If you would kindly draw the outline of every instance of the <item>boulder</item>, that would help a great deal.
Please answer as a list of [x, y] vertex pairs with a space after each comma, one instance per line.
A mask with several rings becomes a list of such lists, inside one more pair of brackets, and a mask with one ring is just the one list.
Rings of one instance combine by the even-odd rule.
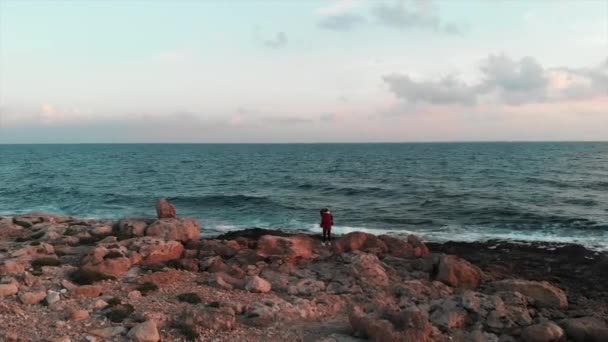
[[125, 238], [140, 237], [145, 235], [146, 229], [151, 222], [151, 221], [147, 219], [129, 218], [123, 218], [118, 221], [114, 226], [114, 233], [120, 238]]
[[134, 264], [140, 263], [143, 265], [151, 265], [166, 262], [172, 260], [180, 259], [184, 251], [184, 248], [182, 244], [176, 241], [166, 241], [162, 239], [151, 237], [142, 237], [131, 240], [128, 248], [132, 251], [138, 253], [138, 260]]
[[552, 322], [546, 322], [544, 323], [532, 325], [524, 329], [522, 333], [522, 337], [525, 342], [558, 342], [563, 341], [565, 337], [564, 332], [561, 327], [556, 324]]
[[388, 252], [390, 255], [401, 258], [415, 258], [415, 253], [414, 248], [411, 244], [404, 240], [393, 236], [387, 235], [381, 235], [377, 237], [387, 246]]
[[608, 340], [608, 324], [603, 320], [593, 317], [583, 317], [579, 318], [567, 319], [561, 322], [561, 325], [564, 329], [569, 339], [576, 342], [602, 342]]
[[126, 274], [132, 266], [132, 262], [129, 258], [122, 256], [118, 257], [102, 258], [101, 261], [96, 263], [92, 260], [83, 265], [82, 269], [90, 271], [94, 271], [110, 276], [117, 277]]
[[413, 246], [414, 248], [414, 253], [415, 257], [422, 257], [426, 256], [431, 253], [429, 249], [417, 236], [413, 235], [409, 235], [407, 239], [409, 244]]
[[353, 251], [355, 252], [343, 254], [341, 258], [349, 264], [346, 267], [347, 272], [360, 281], [365, 287], [374, 286], [384, 287], [388, 285], [389, 279], [385, 268], [376, 255], [366, 253], [359, 251]]
[[334, 243], [333, 248], [334, 253], [339, 254], [355, 251], [361, 251], [373, 253], [386, 253], [389, 249], [383, 241], [374, 235], [362, 232], [351, 232], [341, 237]]
[[150, 320], [145, 322], [137, 324], [131, 329], [127, 335], [132, 341], [139, 342], [156, 342], [160, 341], [160, 336], [156, 325], [154, 321]]
[[83, 310], [76, 309], [69, 311], [69, 316], [70, 320], [75, 321], [87, 320], [90, 316], [87, 310]]
[[258, 276], [253, 276], [248, 278], [245, 285], [245, 289], [250, 292], [257, 293], [266, 293], [270, 291], [272, 287], [270, 283], [266, 280]]
[[218, 308], [212, 307], [208, 307], [200, 304], [192, 307], [187, 307], [177, 319], [177, 323], [181, 325], [191, 326], [192, 327], [197, 326], [217, 331], [232, 330], [236, 324], [236, 320], [235, 311], [228, 307], [222, 307], [220, 304]]
[[300, 295], [311, 296], [325, 290], [326, 287], [324, 282], [322, 281], [310, 278], [305, 278], [307, 279], [302, 279], [295, 284], [288, 287], [288, 293], [292, 295]]
[[6, 260], [1, 264], [0, 265], [0, 274], [12, 275], [16, 275], [21, 274], [25, 271], [28, 261], [27, 260], [19, 259], [8, 259], [10, 260]]
[[177, 217], [176, 213], [176, 209], [174, 205], [167, 200], [168, 199], [161, 198], [156, 202], [156, 206], [157, 217], [158, 219], [175, 218]]
[[367, 314], [362, 311], [361, 308], [354, 306], [348, 312], [349, 322], [353, 331], [359, 336], [367, 338], [373, 341], [384, 342], [428, 342], [441, 341], [437, 334], [430, 323], [426, 312], [416, 307], [411, 307], [399, 312], [393, 312], [389, 311], [379, 315], [375, 313]]
[[551, 308], [564, 310], [568, 308], [568, 300], [564, 291], [556, 287], [545, 281], [541, 282], [518, 279], [509, 279], [507, 280], [497, 281], [490, 284], [491, 287], [500, 291], [509, 291], [518, 292], [529, 298], [534, 305], [540, 308]]
[[482, 271], [476, 266], [463, 259], [453, 255], [444, 255], [440, 257], [438, 268], [437, 280], [453, 287], [457, 287], [473, 289], [478, 287], [481, 283]]
[[299, 235], [295, 236], [285, 237], [270, 235], [264, 235], [258, 240], [256, 249], [257, 255], [264, 257], [274, 256], [284, 258], [293, 261], [297, 259], [307, 259], [312, 257], [313, 253], [313, 239], [308, 236], [303, 236]]
[[192, 240], [200, 240], [201, 228], [197, 220], [188, 218], [181, 219], [171, 218], [164, 218], [154, 221], [146, 230], [145, 235], [155, 237], [161, 238], [165, 240], [173, 240], [185, 243]]

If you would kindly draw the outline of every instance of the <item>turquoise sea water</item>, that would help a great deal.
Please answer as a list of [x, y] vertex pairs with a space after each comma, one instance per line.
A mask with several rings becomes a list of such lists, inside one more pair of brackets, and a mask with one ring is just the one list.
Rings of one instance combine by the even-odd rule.
[[608, 143], [430, 143], [426, 144], [394, 144], [186, 145], [102, 145], [0, 145], [0, 215], [37, 211], [60, 213], [91, 218], [116, 218], [126, 216], [154, 216], [154, 200], [165, 196], [175, 203], [180, 215], [198, 217], [202, 222], [207, 235], [233, 229], [253, 227], [317, 230], [318, 208], [327, 206], [334, 212], [337, 232], [363, 229], [375, 232], [415, 232], [431, 240], [475, 240], [495, 238], [573, 242], [608, 250]]

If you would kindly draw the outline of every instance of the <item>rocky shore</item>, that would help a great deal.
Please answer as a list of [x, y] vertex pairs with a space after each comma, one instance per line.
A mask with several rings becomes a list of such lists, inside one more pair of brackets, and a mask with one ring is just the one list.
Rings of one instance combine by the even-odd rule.
[[408, 342], [455, 341], [608, 342], [608, 260], [606, 254], [596, 253], [575, 245], [519, 244], [504, 242], [426, 244], [413, 235], [403, 238], [386, 235], [376, 236], [360, 232], [349, 233], [336, 239], [331, 247], [322, 245], [316, 236], [258, 229], [235, 232], [208, 239], [197, 220], [176, 217], [175, 207], [165, 201], [158, 201], [156, 219], [130, 218], [113, 221], [79, 219], [47, 214], [31, 214], [0, 218], [0, 341], [326, 341], [403, 341]]

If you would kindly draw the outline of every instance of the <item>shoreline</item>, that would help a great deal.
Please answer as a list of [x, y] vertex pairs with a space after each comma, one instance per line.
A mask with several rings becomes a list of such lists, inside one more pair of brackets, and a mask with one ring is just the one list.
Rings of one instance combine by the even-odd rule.
[[255, 228], [228, 232], [218, 236], [206, 237], [197, 220], [175, 217], [175, 211], [159, 209], [159, 218], [95, 220], [36, 213], [0, 219], [0, 319], [8, 324], [0, 328], [0, 341], [46, 341], [50, 342], [93, 341], [184, 341], [188, 340], [251, 341], [286, 340], [337, 342], [352, 342], [368, 340], [417, 342], [520, 341], [601, 341], [608, 333], [608, 253], [597, 252], [575, 244], [532, 242], [520, 243], [496, 240], [484, 242], [424, 242], [413, 235], [401, 237], [354, 232], [334, 236], [332, 247], [321, 245], [320, 234]]

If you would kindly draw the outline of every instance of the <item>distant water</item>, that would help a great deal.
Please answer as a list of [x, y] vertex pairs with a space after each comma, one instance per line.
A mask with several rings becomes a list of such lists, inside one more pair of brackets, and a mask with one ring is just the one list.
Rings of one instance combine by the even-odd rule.
[[0, 215], [38, 211], [59, 213], [92, 218], [115, 218], [127, 216], [154, 216], [154, 200], [165, 196], [175, 203], [180, 215], [198, 217], [209, 235], [240, 228], [254, 227], [317, 230], [318, 208], [329, 206], [335, 214], [336, 231], [367, 230], [374, 232], [414, 232], [432, 240], [478, 240], [491, 238], [564, 242], [577, 242], [600, 249], [608, 249], [608, 143], [439, 143], [431, 144], [207, 145], [0, 145]]

